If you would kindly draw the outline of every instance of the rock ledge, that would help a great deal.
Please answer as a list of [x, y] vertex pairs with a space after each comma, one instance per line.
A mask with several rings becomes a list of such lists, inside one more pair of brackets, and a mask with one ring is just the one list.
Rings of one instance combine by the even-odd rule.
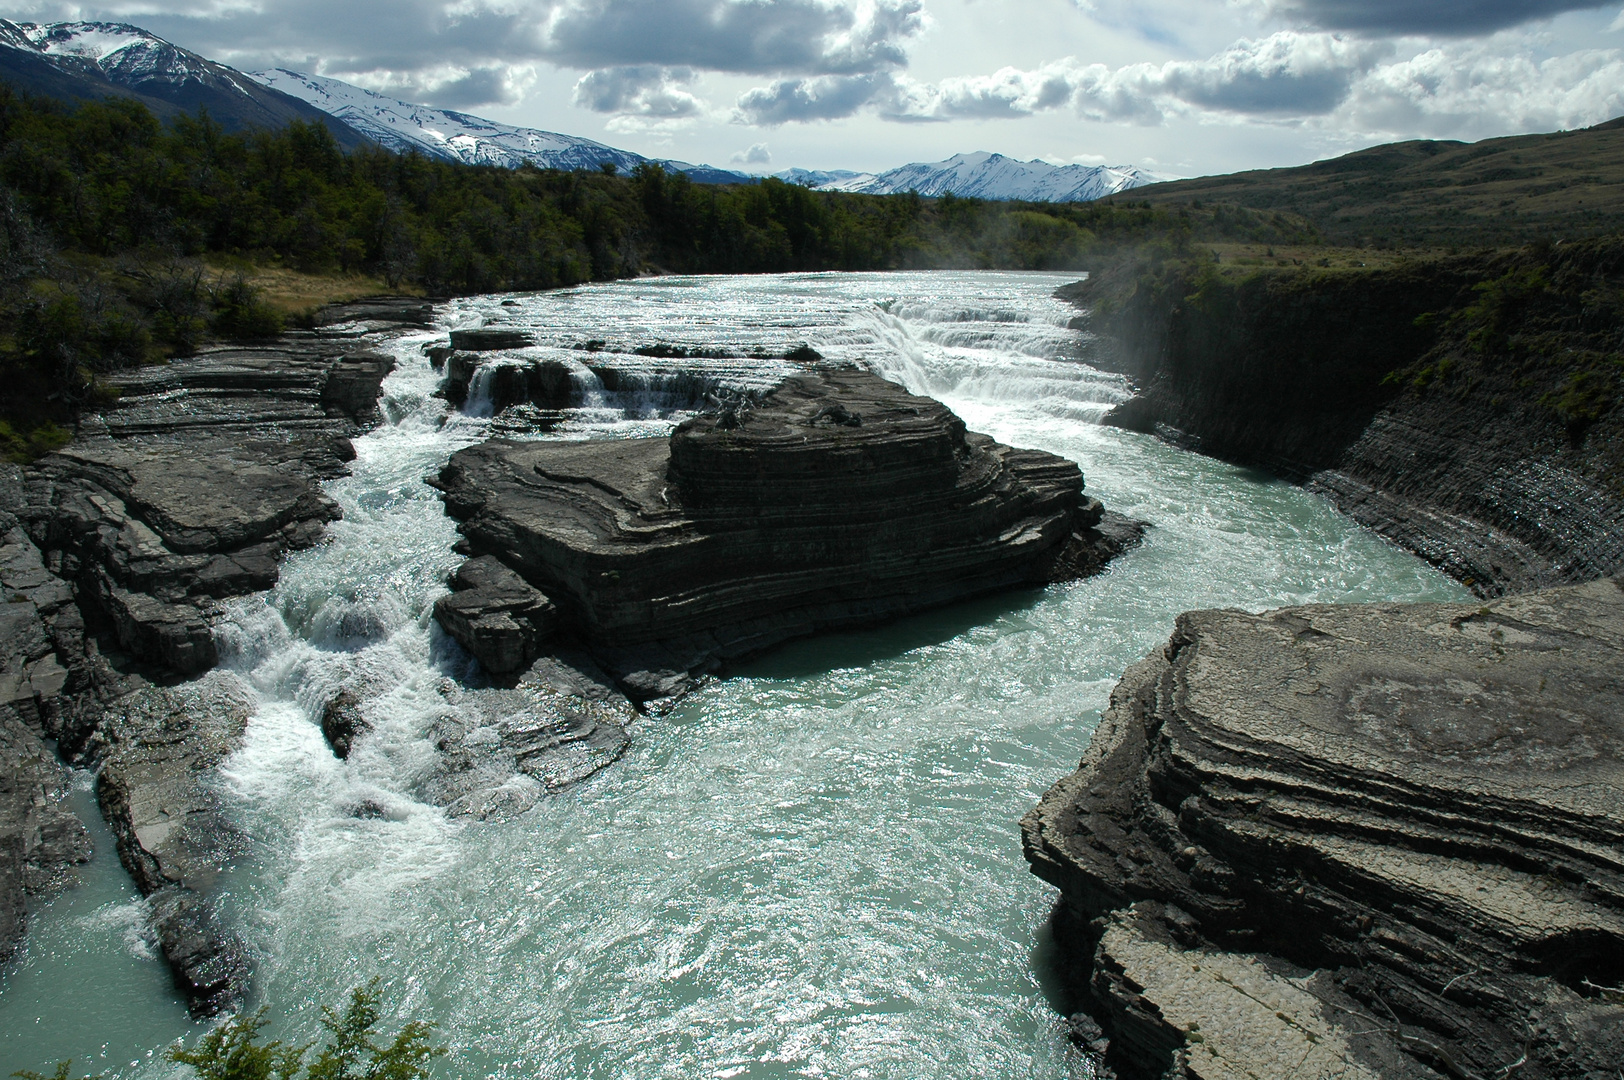
[[1062, 890], [1055, 927], [1088, 981], [1088, 1008], [1112, 1033], [1108, 1062], [1126, 1077], [1263, 1075], [1609, 1077], [1624, 1055], [1624, 881], [1624, 584], [1604, 581], [1470, 605], [1313, 606], [1268, 612], [1206, 611], [1182, 615], [1168, 647], [1127, 671], [1077, 773], [1058, 783], [1023, 821], [1023, 843], [1034, 872]]

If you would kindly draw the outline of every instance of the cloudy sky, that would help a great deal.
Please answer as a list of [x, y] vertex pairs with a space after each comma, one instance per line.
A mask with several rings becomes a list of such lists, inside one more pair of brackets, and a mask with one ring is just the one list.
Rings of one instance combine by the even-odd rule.
[[111, 19], [134, 22], [176, 43], [237, 67], [285, 66], [504, 121], [591, 137], [635, 151], [766, 172], [794, 166], [872, 170], [979, 149], [1062, 162], [1134, 164], [1176, 176], [1301, 163], [1383, 141], [1417, 137], [1466, 139], [1583, 126], [1624, 114], [1624, 11], [1619, 0], [1066, 0], [110, 0], [100, 4], [0, 4], [13, 20]]

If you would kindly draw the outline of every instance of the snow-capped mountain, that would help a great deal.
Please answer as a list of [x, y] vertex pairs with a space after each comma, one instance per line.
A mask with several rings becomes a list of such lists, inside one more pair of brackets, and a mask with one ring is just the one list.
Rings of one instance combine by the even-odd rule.
[[[414, 150], [434, 158], [472, 164], [517, 167], [527, 162], [563, 170], [594, 169], [608, 161], [624, 172], [652, 159], [584, 138], [498, 123], [460, 112], [409, 103], [327, 77], [280, 68], [249, 72], [251, 77], [272, 88], [298, 98], [338, 118], [386, 148], [399, 152]], [[750, 179], [741, 174], [677, 161], [660, 161], [670, 170], [685, 172], [701, 183], [737, 183]]]
[[344, 146], [359, 146], [363, 140], [340, 121], [298, 98], [267, 87], [240, 73], [129, 24], [100, 22], [18, 23], [0, 20], [0, 75], [25, 90], [57, 98], [87, 100], [115, 94], [143, 101], [163, 118], [204, 108], [228, 131], [249, 127], [281, 127], [294, 120], [325, 124]]
[[810, 170], [793, 168], [773, 174], [778, 178], [790, 183], [825, 191], [864, 191], [878, 179], [877, 174], [840, 170]]
[[954, 195], [991, 200], [1047, 201], [1052, 202], [1089, 201], [1122, 191], [1168, 179], [1131, 166], [1053, 165], [1040, 160], [1024, 162], [995, 153], [979, 152], [957, 155], [942, 162], [909, 164], [877, 175], [839, 171], [827, 172], [792, 170], [778, 174], [782, 179], [823, 190], [851, 191], [869, 194], [888, 194], [915, 191], [924, 196]]

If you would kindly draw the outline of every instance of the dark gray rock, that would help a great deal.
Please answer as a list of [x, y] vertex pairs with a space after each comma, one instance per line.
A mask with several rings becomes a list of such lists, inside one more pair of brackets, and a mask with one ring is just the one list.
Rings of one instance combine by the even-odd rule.
[[484, 327], [450, 331], [450, 346], [456, 350], [474, 352], [526, 348], [536, 344], [536, 338], [530, 332], [518, 329], [497, 327]]
[[[810, 632], [868, 624], [995, 590], [1073, 578], [1097, 567], [1137, 531], [1117, 518], [1110, 534], [1100, 531], [1102, 507], [1082, 495], [1083, 478], [1076, 464], [1042, 452], [1014, 449], [972, 433], [941, 403], [915, 396], [867, 372], [840, 369], [790, 379], [753, 406], [739, 405], [684, 422], [671, 438], [572, 443], [492, 441], [457, 453], [437, 481], [474, 554], [494, 556], [557, 603], [563, 625], [639, 700], [679, 693], [696, 674]], [[834, 404], [863, 417], [861, 427], [818, 422]]]
[[1134, 1077], [1280, 1075], [1601, 1077], [1624, 1057], [1624, 870], [1624, 586], [1607, 580], [1471, 605], [1312, 606], [1263, 613], [1195, 612], [1181, 616], [1168, 647], [1127, 671], [1077, 773], [1059, 782], [1021, 824], [1032, 870], [1061, 889], [1057, 934], [1092, 974], [1093, 1013], [1110, 1028], [1113, 1065]]
[[435, 302], [419, 297], [393, 296], [379, 296], [341, 304], [328, 305], [318, 312], [313, 321], [316, 327], [330, 327], [355, 323], [363, 324], [428, 326], [433, 324], [436, 316]]
[[66, 772], [36, 733], [25, 724], [12, 706], [0, 703], [0, 963], [10, 958], [23, 937], [29, 899], [48, 895], [63, 883], [70, 868], [91, 858], [88, 831], [65, 805], [67, 779]]
[[153, 921], [162, 948], [196, 1013], [207, 1016], [240, 1003], [248, 988], [246, 953], [234, 933], [218, 924], [209, 897], [220, 873], [241, 850], [242, 840], [222, 813], [210, 781], [214, 768], [239, 746], [253, 707], [251, 695], [235, 676], [215, 671], [180, 690], [148, 686], [111, 705], [96, 735], [95, 753], [102, 761], [96, 787], [99, 804], [114, 836], [119, 857], [143, 895], [154, 898]]
[[329, 415], [342, 415], [359, 424], [370, 425], [378, 420], [377, 405], [382, 381], [395, 369], [395, 359], [389, 355], [372, 351], [363, 351], [343, 356], [330, 368], [322, 388], [322, 405]]
[[320, 727], [324, 736], [338, 758], [347, 760], [356, 739], [372, 731], [372, 725], [364, 717], [360, 708], [360, 700], [354, 692], [347, 689], [341, 691], [325, 704], [320, 721]]
[[483, 368], [488, 369], [487, 393], [493, 413], [499, 414], [517, 405], [527, 404], [542, 410], [561, 410], [571, 405], [576, 392], [571, 366], [555, 358], [527, 356], [505, 357], [495, 360], [480, 353], [452, 351], [443, 360], [446, 378], [441, 391], [449, 403], [459, 407], [467, 402], [476, 373]]
[[451, 585], [456, 591], [436, 602], [434, 614], [440, 625], [492, 674], [507, 674], [527, 668], [556, 630], [558, 611], [549, 599], [494, 557], [486, 556], [467, 561], [457, 570]]
[[438, 687], [448, 709], [431, 733], [438, 756], [437, 765], [419, 785], [418, 797], [445, 807], [451, 815], [487, 819], [510, 818], [527, 810], [543, 796], [574, 784], [619, 759], [629, 743], [627, 729], [637, 716], [632, 704], [612, 687], [612, 680], [586, 657], [566, 651], [560, 656], [542, 658], [504, 687], [466, 686], [447, 679]]

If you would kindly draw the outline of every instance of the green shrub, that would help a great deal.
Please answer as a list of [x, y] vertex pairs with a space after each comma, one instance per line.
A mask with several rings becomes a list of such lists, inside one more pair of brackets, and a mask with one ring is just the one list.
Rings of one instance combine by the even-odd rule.
[[224, 339], [235, 341], [251, 341], [272, 338], [280, 334], [285, 326], [281, 315], [264, 302], [260, 291], [239, 274], [224, 281], [211, 290], [211, 315], [209, 320], [210, 330]]
[[265, 1022], [263, 1009], [251, 1015], [231, 1019], [204, 1035], [192, 1049], [176, 1047], [168, 1052], [168, 1060], [191, 1067], [201, 1080], [426, 1080], [429, 1063], [446, 1052], [428, 1043], [431, 1025], [416, 1021], [406, 1024], [388, 1044], [374, 1041], [374, 1030], [381, 1016], [379, 1005], [383, 996], [377, 979], [352, 990], [350, 1002], [342, 1014], [324, 1006], [322, 1024], [329, 1036], [314, 1061], [304, 1062], [310, 1046], [294, 1047], [275, 1039], [262, 1044], [258, 1039]]

